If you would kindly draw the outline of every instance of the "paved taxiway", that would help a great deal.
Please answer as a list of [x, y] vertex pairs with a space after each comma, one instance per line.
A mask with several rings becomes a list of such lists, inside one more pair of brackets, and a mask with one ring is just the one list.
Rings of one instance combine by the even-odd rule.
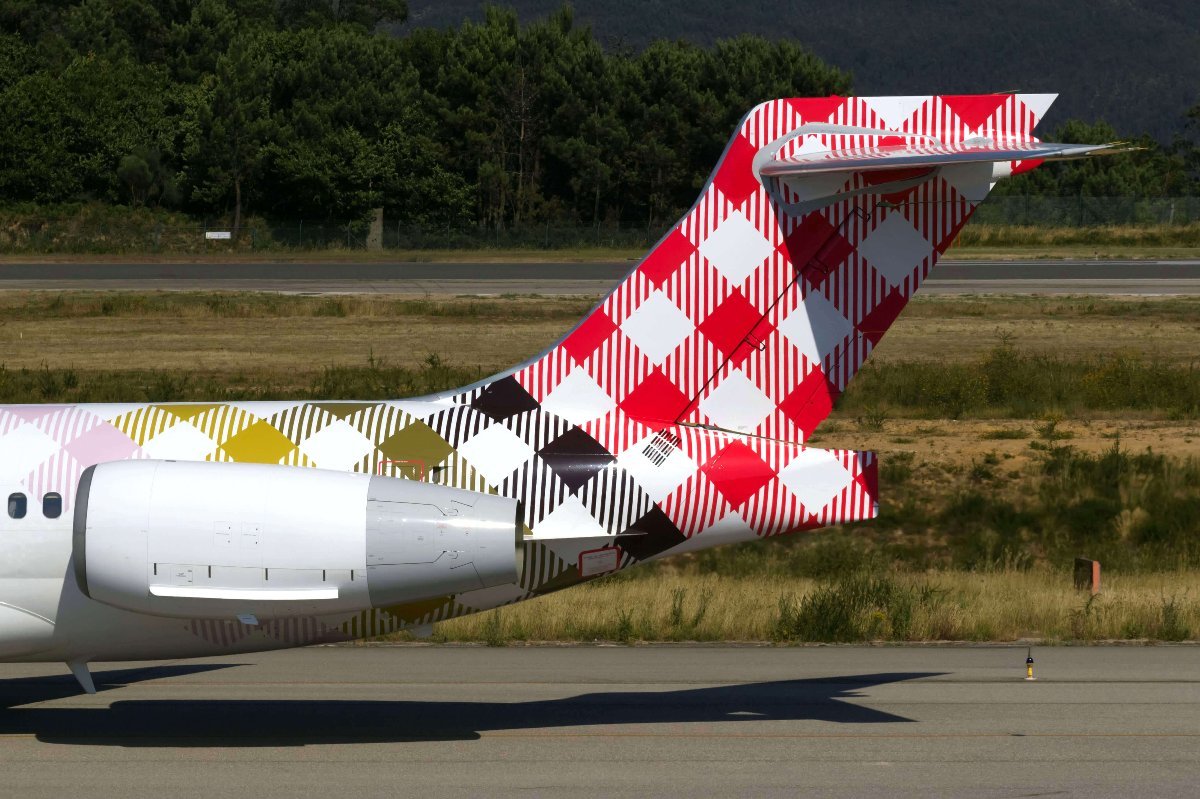
[[[0, 290], [147, 290], [246, 290], [300, 293], [374, 293], [456, 295], [461, 294], [605, 294], [633, 267], [633, 261], [602, 263], [435, 263], [431, 262], [315, 263], [52, 263], [0, 263]], [[1200, 261], [1116, 261], [1050, 260], [1042, 261], [943, 261], [923, 288], [923, 293], [1185, 294], [1200, 294]]]
[[1036, 649], [1038, 682], [1022, 681], [1025, 649], [1008, 647], [840, 647], [788, 649], [760, 647], [323, 648], [153, 665], [117, 664], [95, 667], [98, 695], [81, 696], [61, 665], [0, 665], [0, 795], [21, 797], [104, 796], [152, 797], [439, 796], [859, 796], [970, 797], [1057, 796], [1194, 796], [1200, 771], [1200, 647], [1064, 647]]

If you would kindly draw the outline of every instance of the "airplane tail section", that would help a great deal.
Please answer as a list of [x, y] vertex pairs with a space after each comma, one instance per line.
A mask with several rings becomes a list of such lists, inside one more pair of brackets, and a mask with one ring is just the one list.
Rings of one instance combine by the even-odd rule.
[[[534, 537], [557, 536], [556, 523], [571, 532], [594, 521], [610, 535], [627, 535], [640, 560], [703, 532], [711, 544], [722, 523], [757, 536], [870, 517], [875, 509], [874, 456], [823, 452], [803, 446], [997, 179], [1032, 168], [1044, 160], [1101, 154], [1113, 148], [1041, 143], [1032, 133], [1054, 95], [998, 94], [969, 96], [785, 99], [762, 103], [744, 117], [695, 204], [615, 289], [569, 335], [531, 362], [445, 398], [488, 429], [465, 446], [467, 462], [497, 460], [501, 441], [533, 457], [514, 471], [503, 461], [496, 490], [521, 496]], [[476, 433], [455, 422], [445, 433], [453, 444]], [[670, 533], [638, 538], [656, 523]]]
[[1042, 144], [1032, 132], [1055, 95], [998, 94], [968, 96], [786, 99], [762, 103], [745, 116], [693, 208], [663, 238], [631, 273], [568, 337], [511, 377], [534, 402], [584, 424], [606, 444], [606, 420], [615, 410], [651, 426], [673, 423], [701, 425], [788, 441], [803, 441], [811, 434], [998, 178], [1032, 168], [1043, 160], [1091, 155], [1105, 148]]

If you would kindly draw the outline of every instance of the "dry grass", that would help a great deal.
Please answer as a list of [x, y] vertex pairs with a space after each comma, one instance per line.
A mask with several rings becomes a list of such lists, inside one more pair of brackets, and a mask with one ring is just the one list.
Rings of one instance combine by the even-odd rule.
[[[396, 366], [414, 367], [433, 352], [461, 366], [489, 372], [523, 360], [554, 342], [590, 308], [594, 298], [548, 297], [449, 298], [434, 300], [418, 297], [311, 297], [245, 293], [62, 293], [0, 292], [0, 345], [7, 368], [70, 367], [83, 372], [127, 368], [133, 352], [141, 369], [262, 372], [272, 375], [311, 375], [328, 366], [362, 365], [370, 354]], [[1200, 299], [996, 297], [962, 298], [937, 296], [916, 298], [871, 357], [873, 363], [907, 360], [965, 361], [975, 359], [1006, 340], [1030, 355], [1045, 353], [1063, 357], [1109, 356], [1119, 353], [1189, 364], [1200, 350]]]
[[592, 306], [592, 300], [567, 297], [448, 298], [436, 301], [418, 297], [311, 297], [247, 293], [124, 293], [78, 292], [60, 294], [0, 292], [0, 343], [5, 367], [33, 369], [43, 364], [85, 371], [138, 368], [209, 373], [225, 372], [262, 373], [271, 382], [288, 375], [301, 382], [328, 366], [362, 366], [370, 355], [396, 366], [416, 367], [432, 353], [452, 358], [456, 365], [488, 372], [522, 360], [552, 344]]
[[917, 296], [871, 356], [874, 363], [904, 360], [964, 361], [977, 358], [1004, 342], [1032, 355], [1047, 354], [1065, 358], [1126, 354], [1180, 363], [1194, 362], [1200, 349], [1200, 298], [1112, 297], [1055, 297], [1039, 296], [987, 297]]
[[[891, 610], [885, 606], [864, 608], [863, 628], [872, 633], [863, 640], [936, 641], [1010, 641], [1033, 638], [1053, 642], [1129, 639], [1184, 640], [1200, 635], [1200, 600], [1183, 586], [1197, 585], [1200, 573], [1184, 572], [1104, 576], [1103, 592], [1093, 600], [1073, 588], [1069, 573], [1035, 570], [968, 573], [897, 574], [887, 579], [918, 598], [903, 631], [890, 626]], [[435, 625], [434, 640], [501, 644], [516, 641], [788, 641], [804, 639], [779, 634], [781, 604], [793, 598], [801, 602], [825, 584], [802, 578], [738, 578], [683, 573], [658, 575], [654, 580], [618, 579], [588, 584], [547, 597]], [[407, 633], [392, 637], [405, 641]]]
[[[879, 430], [866, 430], [853, 419], [836, 412], [809, 441], [820, 447], [835, 449], [866, 449], [880, 453], [885, 462], [902, 453], [912, 456], [912, 466], [969, 466], [987, 456], [998, 459], [1004, 471], [1025, 470], [1041, 458], [1043, 453], [1029, 445], [1046, 442], [1040, 432], [1048, 423], [1043, 420], [949, 420], [932, 423], [928, 420], [887, 418]], [[1061, 441], [1083, 452], [1096, 453], [1107, 451], [1118, 439], [1123, 449], [1132, 452], [1153, 451], [1167, 456], [1183, 458], [1200, 454], [1200, 423], [1164, 420], [1132, 420], [1123, 414], [1115, 418], [1055, 422], [1055, 430]]]

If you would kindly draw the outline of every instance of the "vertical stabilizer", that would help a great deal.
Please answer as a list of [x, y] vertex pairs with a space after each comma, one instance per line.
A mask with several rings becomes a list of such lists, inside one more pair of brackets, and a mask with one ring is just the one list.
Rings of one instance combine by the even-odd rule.
[[1039, 159], [1012, 156], [1041, 155], [1031, 131], [1054, 99], [1052, 95], [998, 95], [791, 99], [763, 102], [744, 118], [696, 203], [631, 273], [566, 339], [489, 391], [539, 405], [579, 424], [610, 451], [622, 451], [628, 426], [613, 424], [614, 413], [655, 428], [666, 423], [695, 424], [787, 441], [803, 441], [811, 434], [998, 178], [1036, 165]]

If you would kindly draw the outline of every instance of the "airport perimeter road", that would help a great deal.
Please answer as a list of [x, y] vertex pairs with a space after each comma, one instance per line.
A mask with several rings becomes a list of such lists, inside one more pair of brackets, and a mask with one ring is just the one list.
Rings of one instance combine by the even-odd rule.
[[[456, 295], [461, 294], [606, 294], [635, 264], [627, 261], [608, 263], [334, 263], [0, 263], [0, 290], [246, 290], [300, 293], [370, 293]], [[923, 288], [923, 293], [951, 293], [1200, 294], [1200, 261], [1107, 261], [1050, 260], [1021, 262], [943, 261]]]
[[61, 665], [0, 665], [0, 795], [27, 797], [101, 796], [160, 797], [443, 796], [832, 796], [837, 797], [1194, 796], [1200, 769], [1200, 647], [1035, 648], [1038, 682], [1022, 681], [1025, 649], [1008, 647], [878, 648], [649, 647], [357, 648], [312, 649], [146, 666], [123, 664], [95, 668], [99, 694], [81, 696]]

